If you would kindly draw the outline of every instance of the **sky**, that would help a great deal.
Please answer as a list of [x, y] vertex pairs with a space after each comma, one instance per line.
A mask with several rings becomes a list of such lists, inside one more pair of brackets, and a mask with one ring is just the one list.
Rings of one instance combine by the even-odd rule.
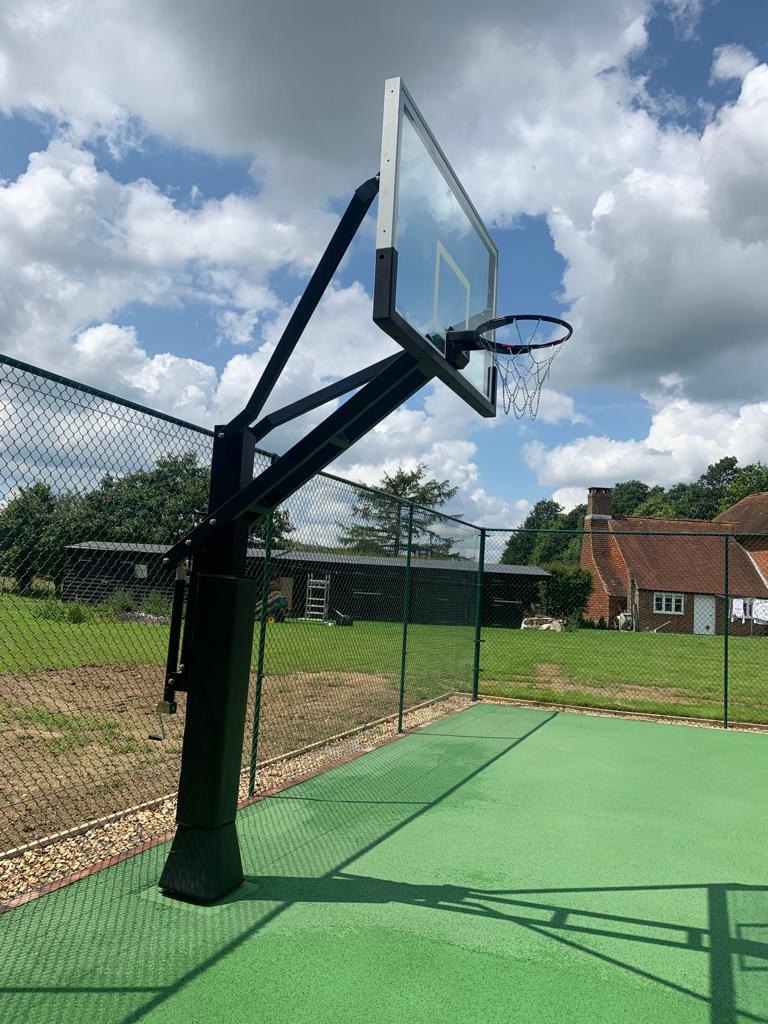
[[[483, 526], [515, 527], [539, 498], [554, 496], [566, 509], [584, 500], [586, 488], [636, 477], [654, 485], [694, 479], [722, 455], [765, 461], [768, 442], [768, 4], [765, 0], [568, 0], [389, 3], [226, 0], [106, 0], [102, 3], [19, 0], [0, 9], [0, 351], [206, 426], [228, 420], [245, 403], [354, 188], [378, 170], [384, 79], [402, 75], [500, 249], [498, 312], [546, 312], [572, 321], [575, 333], [553, 365], [536, 421], [481, 418], [439, 382], [428, 385], [334, 464], [334, 471], [372, 485], [399, 467], [427, 463], [433, 475], [459, 487], [449, 510]], [[375, 206], [274, 391], [272, 409], [396, 351], [396, 345], [371, 322]], [[271, 435], [264, 444], [280, 451], [329, 411], [329, 406]]]

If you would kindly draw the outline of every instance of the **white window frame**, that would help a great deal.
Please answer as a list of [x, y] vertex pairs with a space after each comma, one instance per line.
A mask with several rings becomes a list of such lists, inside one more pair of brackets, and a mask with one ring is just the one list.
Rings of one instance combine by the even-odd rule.
[[[685, 594], [678, 592], [654, 592], [653, 599], [653, 613], [661, 615], [683, 615], [685, 612]], [[679, 602], [679, 608], [675, 607]], [[669, 609], [665, 606], [669, 604]]]

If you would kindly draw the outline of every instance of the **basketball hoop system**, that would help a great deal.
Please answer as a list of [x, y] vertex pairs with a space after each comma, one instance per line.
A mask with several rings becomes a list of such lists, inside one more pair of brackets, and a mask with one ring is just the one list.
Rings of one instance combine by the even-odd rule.
[[[549, 376], [553, 362], [564, 344], [572, 335], [573, 329], [569, 323], [559, 318], [534, 314], [516, 314], [485, 321], [473, 330], [449, 330], [446, 335], [451, 360], [459, 365], [469, 351], [483, 349], [489, 352], [494, 366], [496, 389], [500, 391], [504, 412], [521, 419], [527, 414], [534, 420], [538, 412], [543, 387]], [[510, 327], [513, 341], [499, 341], [496, 333]]]

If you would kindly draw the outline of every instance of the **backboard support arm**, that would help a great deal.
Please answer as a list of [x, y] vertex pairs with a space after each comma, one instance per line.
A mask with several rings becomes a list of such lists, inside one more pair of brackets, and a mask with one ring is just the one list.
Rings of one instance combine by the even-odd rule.
[[201, 555], [221, 531], [242, 520], [250, 524], [274, 509], [416, 392], [434, 376], [429, 365], [404, 352], [397, 355], [367, 384], [260, 474], [221, 504], [211, 510], [207, 519], [198, 525], [165, 553], [164, 564], [176, 565], [192, 553]]
[[257, 443], [279, 426], [320, 407], [330, 401], [362, 386], [371, 380], [397, 358], [397, 355], [392, 355], [374, 364], [316, 391], [311, 395], [290, 404], [265, 416], [249, 429]]
[[356, 189], [326, 249], [310, 279], [275, 348], [250, 398], [241, 412], [220, 429], [227, 435], [231, 435], [254, 421], [259, 416], [275, 386], [281, 373], [355, 236], [379, 190], [379, 178], [377, 174], [365, 182]]

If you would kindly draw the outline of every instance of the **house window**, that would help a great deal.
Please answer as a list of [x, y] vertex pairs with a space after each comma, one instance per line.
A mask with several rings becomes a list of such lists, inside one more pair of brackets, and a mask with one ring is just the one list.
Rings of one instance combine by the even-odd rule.
[[140, 579], [147, 579], [148, 575], [148, 568], [147, 564], [138, 562], [133, 564], [133, 573], [135, 578]]
[[684, 612], [684, 594], [680, 593], [664, 592], [654, 592], [654, 612], [658, 614], [665, 614], [682, 615]]

